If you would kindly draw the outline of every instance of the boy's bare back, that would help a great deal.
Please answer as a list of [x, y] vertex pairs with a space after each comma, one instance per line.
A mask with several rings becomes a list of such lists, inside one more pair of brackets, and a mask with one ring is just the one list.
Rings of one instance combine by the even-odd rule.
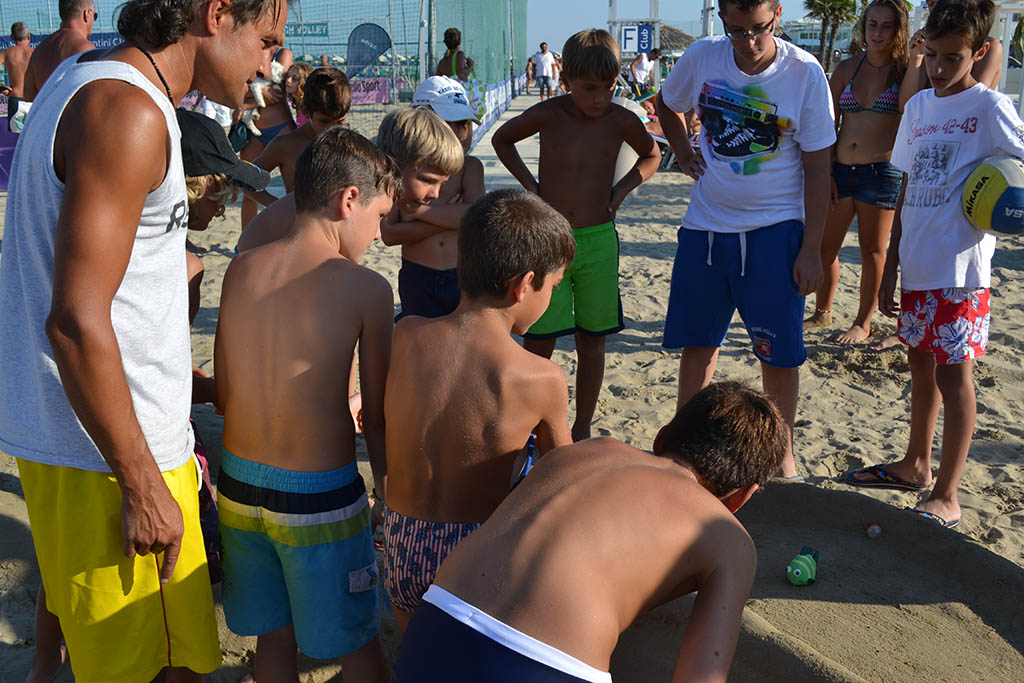
[[385, 397], [385, 413], [387, 417], [388, 506], [400, 514], [419, 519], [446, 522], [484, 522], [508, 492], [514, 463], [535, 426], [539, 451], [567, 441], [567, 388], [565, 376], [554, 363], [523, 350], [495, 317], [464, 314], [461, 309], [450, 315], [432, 320], [413, 316], [403, 319], [396, 327]]
[[756, 553], [749, 535], [726, 507], [697, 482], [696, 477], [669, 458], [658, 458], [609, 438], [596, 438], [558, 449], [545, 456], [481, 528], [466, 539], [447, 557], [434, 582], [494, 618], [604, 671], [621, 632], [643, 612], [682, 595], [701, 590], [686, 636], [703, 646], [719, 646], [727, 668], [733, 652], [722, 642], [733, 642], [756, 567]]
[[315, 133], [308, 122], [299, 128], [290, 132], [281, 134], [274, 138], [254, 163], [265, 170], [270, 171], [276, 168], [280, 170], [286, 193], [292, 192], [294, 188], [294, 179], [296, 164], [299, 157], [309, 143], [315, 137]]
[[534, 106], [501, 129], [518, 140], [540, 133], [540, 152], [537, 193], [567, 218], [573, 228], [591, 227], [615, 219], [610, 205], [616, 163], [621, 146], [625, 141], [642, 156], [648, 154], [653, 143], [637, 116], [613, 102], [599, 117], [580, 116], [570, 95], [551, 98]]
[[[240, 255], [231, 264], [224, 279], [215, 352], [216, 379], [221, 407], [225, 411], [224, 448], [248, 460], [296, 471], [323, 471], [340, 467], [354, 459], [354, 428], [348, 408], [347, 384], [356, 343], [361, 340], [361, 353], [386, 354], [391, 339], [372, 339], [372, 331], [382, 328], [389, 332], [393, 307], [391, 288], [382, 276], [340, 256], [335, 248], [293, 235]], [[382, 326], [373, 323], [382, 317], [387, 319]]]

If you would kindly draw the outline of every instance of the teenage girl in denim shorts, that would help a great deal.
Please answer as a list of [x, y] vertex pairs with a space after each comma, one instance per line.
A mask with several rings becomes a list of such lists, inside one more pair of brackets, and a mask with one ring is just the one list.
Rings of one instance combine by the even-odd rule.
[[867, 6], [858, 24], [856, 37], [864, 50], [837, 65], [831, 77], [830, 84], [836, 115], [838, 138], [833, 150], [831, 203], [821, 249], [826, 281], [816, 294], [814, 315], [804, 322], [805, 328], [831, 326], [833, 301], [839, 278], [838, 254], [854, 216], [858, 221], [858, 236], [862, 265], [859, 307], [851, 328], [837, 336], [838, 343], [854, 343], [867, 339], [871, 334], [870, 320], [875, 311], [887, 244], [904, 175], [889, 162], [900, 120], [899, 89], [908, 61], [908, 16], [904, 4], [898, 0], [873, 0]]

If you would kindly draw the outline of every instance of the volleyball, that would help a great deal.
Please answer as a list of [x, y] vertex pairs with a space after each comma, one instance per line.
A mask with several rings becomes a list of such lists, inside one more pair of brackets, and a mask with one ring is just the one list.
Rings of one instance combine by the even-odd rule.
[[1017, 236], [1024, 233], [1024, 161], [1013, 156], [994, 156], [986, 159], [970, 174], [964, 185], [962, 195], [962, 207], [965, 216], [974, 227], [984, 231], [1003, 236]]

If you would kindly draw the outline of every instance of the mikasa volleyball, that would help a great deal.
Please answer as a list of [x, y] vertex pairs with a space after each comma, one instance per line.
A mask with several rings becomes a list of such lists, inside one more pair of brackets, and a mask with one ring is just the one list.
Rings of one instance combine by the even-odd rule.
[[986, 159], [971, 173], [964, 185], [962, 195], [962, 207], [965, 215], [972, 225], [981, 230], [1004, 236], [1017, 236], [1024, 233], [1024, 161], [1011, 156], [994, 156]]

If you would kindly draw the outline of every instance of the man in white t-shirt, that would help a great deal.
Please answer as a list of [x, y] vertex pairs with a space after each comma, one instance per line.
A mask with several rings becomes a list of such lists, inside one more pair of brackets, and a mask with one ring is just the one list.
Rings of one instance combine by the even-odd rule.
[[[799, 367], [806, 358], [802, 328], [804, 296], [820, 285], [824, 277], [818, 253], [828, 207], [829, 149], [836, 140], [831, 98], [823, 69], [810, 54], [773, 36], [782, 12], [777, 0], [723, 0], [720, 13], [726, 35], [700, 40], [684, 53], [665, 82], [656, 102], [660, 121], [683, 170], [697, 180], [679, 234], [663, 343], [669, 349], [682, 348], [678, 401], [680, 406], [711, 381], [720, 349], [734, 312], [738, 309], [761, 365], [763, 388], [779, 405], [790, 432], [790, 444], [781, 469], [784, 477], [796, 476], [791, 440], [799, 390]], [[701, 120], [700, 151], [691, 149], [684, 113], [695, 107]]]
[[642, 97], [650, 82], [652, 73], [660, 58], [661, 52], [659, 48], [654, 48], [648, 53], [639, 53], [633, 60], [630, 65], [630, 82], [633, 92], [636, 97]]
[[[972, 227], [961, 206], [962, 189], [971, 172], [987, 157], [998, 154], [1024, 158], [1024, 125], [1009, 98], [975, 81], [971, 68], [985, 57], [996, 10], [992, 0], [944, 0], [934, 6], [925, 28], [925, 66], [933, 88], [920, 91], [907, 102], [893, 148], [892, 163], [907, 175], [898, 204], [879, 295], [880, 310], [891, 317], [899, 316], [899, 338], [907, 345], [911, 379], [911, 423], [907, 451], [901, 460], [846, 473], [845, 482], [854, 486], [922, 491], [932, 486], [930, 494], [913, 509], [917, 513], [948, 528], [958, 525], [961, 513], [957, 492], [968, 454], [977, 413], [972, 373], [974, 360], [986, 353], [991, 317], [989, 299], [995, 236]], [[931, 457], [940, 395], [942, 400], [943, 426], [940, 469], [933, 483]], [[991, 218], [994, 228], [1004, 221], [1014, 230], [1021, 222], [1010, 206], [1009, 216], [1000, 202]], [[898, 309], [894, 300], [898, 268], [901, 291]]]
[[535, 78], [540, 92], [540, 99], [543, 100], [547, 97], [551, 97], [556, 64], [556, 59], [553, 53], [549, 51], [546, 41], [540, 44], [540, 50], [534, 54], [533, 58]]

